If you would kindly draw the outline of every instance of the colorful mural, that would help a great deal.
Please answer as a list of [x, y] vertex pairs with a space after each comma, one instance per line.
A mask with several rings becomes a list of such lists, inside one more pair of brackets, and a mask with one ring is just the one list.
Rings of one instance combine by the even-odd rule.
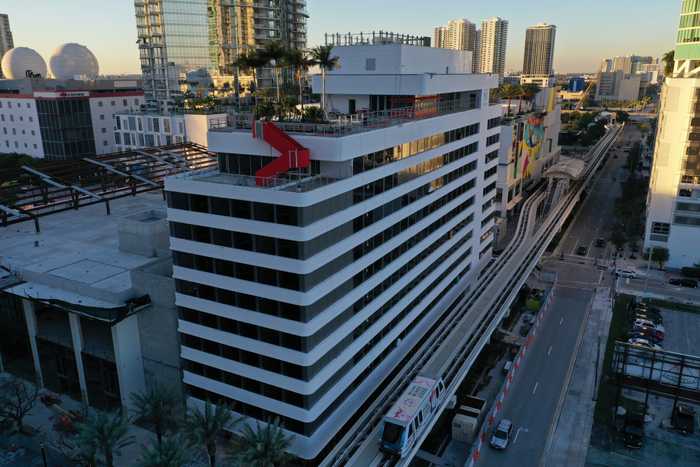
[[535, 163], [539, 158], [542, 148], [545, 135], [545, 130], [543, 117], [536, 115], [530, 115], [524, 126], [522, 141], [522, 177], [527, 178], [531, 176], [533, 172]]

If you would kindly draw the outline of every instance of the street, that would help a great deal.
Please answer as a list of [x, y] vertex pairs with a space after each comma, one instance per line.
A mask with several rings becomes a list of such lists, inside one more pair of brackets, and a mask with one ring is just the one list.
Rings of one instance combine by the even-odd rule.
[[[621, 173], [625, 164], [626, 154], [621, 151], [616, 159], [617, 148], [630, 145], [641, 137], [638, 128], [628, 125], [610, 153], [587, 197], [551, 260], [546, 262], [547, 268], [558, 273], [558, 284], [551, 310], [545, 319], [518, 375], [503, 408], [502, 417], [510, 420], [515, 424], [511, 445], [503, 452], [487, 447], [482, 452], [478, 466], [501, 466], [536, 467], [540, 466], [559, 415], [578, 350], [579, 342], [589, 316], [591, 302], [597, 287], [611, 287], [612, 278], [608, 270], [595, 264], [597, 260], [611, 260], [615, 249], [608, 241], [603, 248], [595, 247], [596, 238], [608, 239], [614, 216], [614, 203], [620, 192]], [[586, 255], [576, 255], [580, 246], [587, 247]], [[566, 261], [559, 260], [561, 254], [565, 255]]]
[[539, 465], [562, 392], [562, 383], [567, 377], [572, 359], [576, 351], [576, 344], [592, 295], [591, 291], [560, 287], [556, 291], [556, 295], [550, 311], [536, 337], [533, 345], [529, 350], [513, 389], [503, 408], [502, 417], [510, 420], [515, 424], [511, 445], [504, 451], [497, 451], [489, 447], [483, 450], [478, 466], [514, 466], [523, 467]]

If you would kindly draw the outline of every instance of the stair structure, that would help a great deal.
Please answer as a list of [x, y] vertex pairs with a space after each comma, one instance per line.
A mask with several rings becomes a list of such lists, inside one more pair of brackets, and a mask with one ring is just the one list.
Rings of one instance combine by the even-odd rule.
[[281, 153], [279, 157], [256, 172], [256, 186], [266, 186], [270, 184], [272, 178], [291, 169], [306, 168], [310, 165], [310, 151], [300, 144], [272, 122], [266, 121], [256, 121], [253, 127], [253, 137], [263, 140]]

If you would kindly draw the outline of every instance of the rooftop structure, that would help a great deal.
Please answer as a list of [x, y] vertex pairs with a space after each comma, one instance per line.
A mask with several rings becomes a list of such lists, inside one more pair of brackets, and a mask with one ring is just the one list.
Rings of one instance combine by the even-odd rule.
[[143, 105], [143, 93], [137, 80], [109, 80], [87, 81], [25, 78], [14, 80], [0, 80], [0, 153], [24, 153], [34, 157], [55, 160], [67, 160], [115, 151], [114, 126], [113, 117], [115, 113], [138, 109]]
[[328, 33], [324, 34], [324, 39], [325, 45], [330, 45], [338, 47], [343, 47], [357, 45], [373, 45], [396, 44], [430, 47], [430, 38], [425, 36], [420, 36], [384, 31], [379, 31], [352, 33]]
[[[499, 84], [496, 75], [472, 75], [470, 53], [394, 43], [358, 46], [353, 36], [351, 46], [333, 48], [342, 66], [326, 75], [328, 123], [261, 121], [236, 116], [209, 133], [209, 149], [219, 155], [219, 170], [174, 176], [166, 179], [175, 266], [185, 384], [191, 406], [208, 400], [233, 406], [235, 411], [261, 423], [278, 417], [292, 439], [291, 453], [315, 463], [321, 461], [353, 416], [418, 341], [490, 259], [499, 139], [500, 108], [489, 104], [489, 92]], [[320, 91], [320, 79], [312, 78], [313, 91]]]
[[170, 175], [209, 168], [216, 165], [215, 157], [200, 146], [193, 144], [185, 144], [116, 153], [69, 161], [46, 162], [0, 173], [0, 177], [4, 182], [0, 189], [0, 226], [11, 225], [33, 219], [37, 233], [41, 231], [39, 217], [57, 212], [77, 209], [81, 207], [96, 204], [105, 204], [106, 214], [110, 213], [110, 202], [115, 199], [140, 193], [162, 189], [164, 178]]

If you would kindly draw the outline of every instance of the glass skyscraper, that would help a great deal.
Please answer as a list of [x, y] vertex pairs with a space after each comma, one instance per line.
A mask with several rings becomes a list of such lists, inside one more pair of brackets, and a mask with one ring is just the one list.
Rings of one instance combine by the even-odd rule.
[[700, 59], [700, 0], [684, 0], [682, 4], [680, 23], [679, 26], [675, 56], [676, 60]]
[[180, 84], [189, 71], [204, 70], [213, 78], [233, 76], [235, 72], [233, 64], [238, 55], [249, 50], [260, 48], [267, 40], [280, 40], [291, 48], [306, 48], [306, 3], [302, 0], [253, 0], [236, 2], [228, 0], [135, 0], [135, 7], [141, 63], [146, 101], [149, 110], [166, 112], [175, 106], [182, 95]]

